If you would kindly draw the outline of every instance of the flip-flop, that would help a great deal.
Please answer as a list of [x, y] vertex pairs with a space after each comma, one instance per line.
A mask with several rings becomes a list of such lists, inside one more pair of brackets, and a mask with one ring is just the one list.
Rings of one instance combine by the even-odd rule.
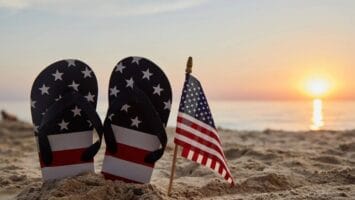
[[164, 152], [166, 146], [167, 140], [165, 129], [170, 112], [172, 97], [171, 87], [166, 76], [158, 66], [149, 60], [141, 57], [129, 57], [120, 61], [113, 70], [110, 80], [109, 89], [109, 107], [106, 118], [104, 123], [106, 147], [106, 151], [102, 169], [102, 174], [108, 179], [137, 183], [149, 183], [154, 167], [155, 162], [160, 159]]
[[[78, 60], [69, 59], [71, 60], [61, 60], [50, 65], [46, 68], [38, 75], [33, 84], [31, 94], [31, 107], [32, 119], [39, 152], [39, 157], [42, 176], [44, 181], [72, 176], [85, 172], [94, 172], [93, 158], [100, 148], [103, 131], [103, 127], [99, 117], [96, 111], [98, 87], [96, 77], [88, 65]], [[99, 138], [93, 145], [93, 129], [96, 128]]]

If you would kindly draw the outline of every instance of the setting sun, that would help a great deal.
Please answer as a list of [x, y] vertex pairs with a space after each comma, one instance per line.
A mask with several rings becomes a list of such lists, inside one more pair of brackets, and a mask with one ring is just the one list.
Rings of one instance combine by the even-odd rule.
[[329, 93], [329, 92], [331, 88], [331, 81], [325, 78], [310, 78], [306, 83], [306, 87], [307, 93], [313, 97], [321, 97]]
[[326, 76], [312, 76], [304, 80], [303, 85], [303, 90], [305, 93], [313, 98], [321, 98], [329, 95], [331, 91], [333, 88], [333, 83], [334, 81]]

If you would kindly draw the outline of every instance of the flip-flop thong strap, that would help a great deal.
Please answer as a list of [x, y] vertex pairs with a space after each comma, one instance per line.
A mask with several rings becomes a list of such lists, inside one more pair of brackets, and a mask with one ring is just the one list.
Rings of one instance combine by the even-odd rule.
[[[147, 120], [153, 133], [155, 133], [159, 140], [161, 144], [161, 148], [152, 152], [145, 158], [145, 162], [149, 163], [153, 163], [160, 159], [162, 156], [166, 147], [167, 141], [167, 137], [164, 126], [156, 110], [150, 100], [144, 92], [137, 88], [135, 88], [132, 90], [123, 91], [127, 93], [129, 100], [137, 104], [137, 108], [143, 115], [145, 120]], [[115, 137], [111, 126], [111, 122], [107, 116], [104, 123], [105, 133], [105, 139], [108, 150], [112, 153], [117, 153], [117, 147]], [[112, 102], [108, 111], [108, 113], [114, 113], [118, 111], [124, 103], [118, 98]]]
[[53, 159], [51, 147], [48, 138], [47, 134], [50, 127], [53, 126], [54, 121], [58, 116], [62, 115], [64, 111], [68, 109], [70, 106], [75, 105], [79, 106], [87, 116], [90, 121], [95, 129], [99, 137], [98, 141], [97, 141], [85, 150], [81, 158], [83, 161], [87, 161], [91, 160], [98, 151], [101, 145], [102, 138], [104, 130], [100, 119], [95, 109], [81, 94], [74, 92], [68, 93], [64, 95], [62, 99], [58, 101], [51, 105], [46, 113], [43, 117], [39, 128], [38, 139], [39, 147], [41, 156], [43, 161], [45, 165], [50, 165]]

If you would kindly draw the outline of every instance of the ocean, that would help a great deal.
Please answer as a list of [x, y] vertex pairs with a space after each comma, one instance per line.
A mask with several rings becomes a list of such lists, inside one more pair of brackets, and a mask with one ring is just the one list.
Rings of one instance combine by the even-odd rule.
[[[308, 101], [209, 101], [210, 106], [216, 126], [227, 129], [244, 130], [254, 130], [277, 129], [288, 130], [292, 131], [325, 129], [330, 130], [340, 130], [355, 129], [355, 101], [331, 101], [312, 100]], [[17, 115], [21, 119], [27, 121], [31, 121], [30, 109], [30, 105], [29, 101], [0, 101], [0, 109], [4, 109], [9, 112]], [[172, 111], [169, 119], [168, 126], [175, 126], [178, 106], [178, 101], [175, 101], [172, 106]], [[99, 102], [97, 110], [101, 118], [104, 119], [107, 108], [107, 103]]]

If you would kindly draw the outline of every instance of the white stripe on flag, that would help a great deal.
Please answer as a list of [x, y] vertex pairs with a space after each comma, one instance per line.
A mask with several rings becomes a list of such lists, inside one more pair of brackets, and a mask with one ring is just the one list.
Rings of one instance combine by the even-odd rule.
[[[209, 136], [200, 132], [199, 131], [188, 126], [187, 125], [180, 122], [178, 122], [177, 124], [177, 128], [178, 127], [185, 131], [195, 134], [195, 135], [204, 139], [215, 144], [220, 150], [223, 153], [221, 154], [224, 158], [225, 157], [223, 149], [222, 149], [221, 145], [216, 139]], [[208, 129], [214, 133], [217, 137], [219, 140], [219, 136], [216, 131], [216, 130], [203, 123], [199, 121], [198, 121], [190, 116], [183, 113], [179, 113], [179, 116], [183, 118], [185, 117], [186, 118], [191, 121], [192, 121], [202, 127]], [[226, 170], [227, 168], [228, 173], [230, 173], [229, 168], [228, 169], [226, 162], [225, 164], [225, 159], [223, 159]], [[176, 139], [178, 134], [179, 136], [179, 133], [176, 133], [175, 137]], [[197, 143], [202, 145], [202, 144], [197, 142]], [[210, 167], [210, 166], [211, 165], [207, 166]], [[184, 135], [183, 137], [185, 137]], [[208, 148], [210, 148], [209, 146]]]
[[206, 166], [210, 168], [211, 167], [212, 159], [210, 158], [208, 158], [206, 164]]
[[102, 171], [106, 173], [110, 174], [127, 179], [132, 180], [143, 183], [148, 183], [150, 180], [153, 170], [153, 168], [149, 167], [139, 164], [120, 159], [110, 156], [106, 155], [104, 159], [104, 164], [102, 168]]
[[112, 124], [112, 127], [115, 137], [117, 143], [120, 143], [133, 147], [149, 151], [153, 151], [158, 149], [161, 145], [159, 140], [157, 136], [143, 132], [138, 131], [126, 128]]
[[217, 173], [219, 170], [220, 166], [220, 162], [216, 161], [216, 164], [214, 169]]
[[214, 138], [202, 133], [201, 132], [190, 127], [185, 124], [177, 122], [177, 127], [182, 129], [195, 135], [201, 138], [214, 144], [218, 147], [221, 152], [223, 152], [223, 149], [221, 148], [221, 144]]
[[184, 118], [204, 128], [212, 132], [219, 138], [219, 134], [218, 136], [216, 129], [210, 126], [209, 125], [202, 122], [198, 120], [197, 119], [190, 116], [184, 113], [180, 112], [178, 114], [179, 117]]
[[194, 151], [190, 150], [187, 157], [188, 159], [192, 160], [194, 153]]
[[[178, 134], [176, 134], [174, 138], [189, 144], [204, 151], [213, 155], [219, 158], [221, 162], [224, 162], [224, 158], [223, 157], [220, 153], [213, 149], [209, 147], [195, 141], [182, 135]], [[225, 162], [224, 165], [226, 165]]]
[[[52, 151], [60, 151], [73, 149], [77, 149], [86, 148], [93, 144], [93, 131], [89, 130], [91, 131], [74, 132], [66, 133], [62, 134], [48, 135], [48, 138], [51, 148]], [[37, 148], [38, 146], [38, 137], [36, 137], [37, 144]], [[36, 149], [38, 149], [39, 152], [39, 148]]]
[[78, 174], [86, 172], [94, 172], [94, 164], [92, 163], [84, 163], [80, 164], [68, 165], [63, 166], [49, 167], [45, 167], [41, 169], [42, 173], [43, 180], [45, 181], [49, 180], [58, 179], [66, 177], [78, 175]]
[[228, 178], [227, 182], [228, 180], [228, 183], [232, 183], [232, 178]]
[[224, 168], [221, 175], [224, 177], [225, 177], [226, 173], [227, 173], [225, 169]]
[[196, 162], [201, 164], [203, 157], [201, 154], [199, 154]]

